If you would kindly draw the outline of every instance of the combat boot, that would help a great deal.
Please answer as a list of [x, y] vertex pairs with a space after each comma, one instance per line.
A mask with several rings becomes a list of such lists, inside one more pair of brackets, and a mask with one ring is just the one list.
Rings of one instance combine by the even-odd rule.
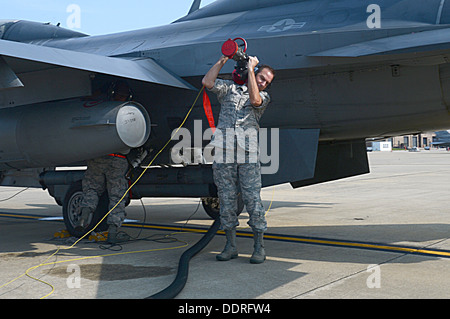
[[221, 254], [217, 255], [216, 258], [219, 261], [227, 261], [231, 259], [234, 259], [238, 257], [238, 252], [236, 246], [236, 228], [233, 228], [233, 229], [225, 231], [227, 241], [224, 249]]
[[81, 233], [86, 232], [92, 219], [92, 211], [89, 209], [91, 208], [83, 207], [81, 209], [80, 217], [77, 225], [75, 228], [75, 230]]
[[109, 225], [108, 232], [108, 236], [106, 242], [112, 245], [116, 244], [118, 241], [117, 234], [118, 236], [118, 227], [114, 225]]
[[254, 232], [254, 251], [251, 257], [250, 262], [250, 263], [255, 264], [260, 264], [264, 262], [266, 258], [265, 253], [263, 237], [264, 237], [264, 233], [262, 232]]

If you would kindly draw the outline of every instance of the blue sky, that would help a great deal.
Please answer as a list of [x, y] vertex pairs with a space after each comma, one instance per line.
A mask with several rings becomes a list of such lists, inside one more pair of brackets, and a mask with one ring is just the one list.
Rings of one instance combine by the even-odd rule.
[[[11, 0], [9, 1], [3, 1], [0, 13], [0, 19], [19, 19], [43, 22], [50, 22], [53, 24], [60, 22], [62, 27], [69, 27], [68, 20], [74, 30], [82, 32], [90, 35], [98, 35], [140, 29], [150, 27], [165, 25], [187, 14], [191, 5], [194, 0], [123, 0], [121, 1], [115, 0]], [[214, 2], [214, 0], [202, 0], [202, 7]], [[75, 23], [79, 21], [81, 27], [77, 28]], [[79, 16], [75, 11], [79, 9]]]

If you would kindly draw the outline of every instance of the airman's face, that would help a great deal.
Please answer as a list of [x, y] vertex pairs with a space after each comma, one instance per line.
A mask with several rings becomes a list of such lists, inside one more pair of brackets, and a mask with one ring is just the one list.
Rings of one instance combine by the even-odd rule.
[[263, 68], [256, 76], [256, 80], [258, 87], [259, 91], [264, 91], [273, 80], [274, 76], [271, 71], [267, 68]]

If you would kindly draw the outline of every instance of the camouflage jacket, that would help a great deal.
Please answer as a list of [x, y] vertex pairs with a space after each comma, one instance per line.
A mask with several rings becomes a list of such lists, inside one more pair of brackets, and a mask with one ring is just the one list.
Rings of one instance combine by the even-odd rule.
[[[270, 102], [270, 96], [266, 91], [259, 92], [263, 102], [260, 107], [253, 107], [250, 101], [248, 89], [246, 85], [236, 85], [233, 81], [217, 79], [214, 86], [210, 91], [216, 94], [221, 107], [218, 123], [210, 144], [213, 146], [227, 149], [231, 148], [229, 143], [227, 143], [227, 138], [233, 141], [235, 136], [239, 146], [248, 152], [252, 152], [257, 151], [258, 145], [257, 135], [259, 131], [259, 121], [265, 110]], [[233, 137], [229, 136], [231, 134], [235, 135]]]

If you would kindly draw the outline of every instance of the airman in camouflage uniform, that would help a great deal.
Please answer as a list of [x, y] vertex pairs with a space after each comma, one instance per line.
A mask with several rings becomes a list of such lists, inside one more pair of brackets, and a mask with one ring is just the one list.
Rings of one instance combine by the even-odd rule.
[[[87, 221], [89, 217], [96, 209], [100, 198], [106, 190], [109, 198], [109, 210], [111, 210], [119, 201], [128, 189], [128, 182], [125, 176], [128, 170], [129, 166], [128, 162], [125, 156], [118, 154], [112, 154], [98, 158], [92, 159], [88, 161], [88, 168], [82, 181], [83, 198], [80, 205], [82, 216], [80, 219], [80, 226], [87, 227], [89, 223]], [[125, 203], [126, 199], [123, 199], [107, 217], [107, 222], [109, 226], [109, 232], [117, 233], [117, 229], [121, 226], [126, 216], [125, 209]]]
[[263, 90], [272, 82], [274, 75], [273, 69], [262, 65], [255, 76], [254, 69], [259, 62], [256, 57], [249, 57], [249, 79], [247, 85], [239, 85], [231, 81], [217, 79], [219, 72], [228, 59], [225, 55], [218, 61], [204, 77], [203, 84], [212, 92], [216, 94], [221, 106], [218, 124], [210, 145], [215, 146], [215, 160], [213, 164], [214, 181], [218, 189], [220, 204], [220, 212], [221, 228], [225, 230], [227, 241], [223, 252], [215, 257], [222, 261], [237, 258], [238, 254], [236, 246], [236, 228], [239, 224], [237, 216], [237, 198], [240, 191], [250, 217], [248, 224], [254, 232], [254, 251], [250, 263], [263, 263], [265, 258], [263, 235], [267, 228], [264, 208], [260, 197], [261, 185], [261, 169], [259, 160], [258, 143], [257, 139], [259, 128], [259, 121], [270, 101], [269, 94]]
[[[82, 181], [83, 199], [80, 205], [81, 214], [78, 226], [81, 230], [88, 231], [88, 227], [93, 214], [97, 207], [99, 199], [106, 190], [108, 194], [109, 202], [109, 211], [115, 206], [114, 210], [110, 212], [107, 218], [108, 230], [108, 237], [107, 241], [112, 244], [117, 243], [117, 237], [118, 229], [122, 224], [126, 216], [125, 208], [126, 198], [121, 201], [120, 200], [128, 189], [128, 182], [126, 178], [126, 174], [129, 168], [129, 164], [126, 156], [119, 154], [110, 154], [105, 156], [89, 160], [87, 164], [88, 168]], [[125, 102], [131, 100], [132, 94], [131, 90], [126, 82], [122, 81], [112, 83], [107, 93], [108, 96], [111, 100]]]

